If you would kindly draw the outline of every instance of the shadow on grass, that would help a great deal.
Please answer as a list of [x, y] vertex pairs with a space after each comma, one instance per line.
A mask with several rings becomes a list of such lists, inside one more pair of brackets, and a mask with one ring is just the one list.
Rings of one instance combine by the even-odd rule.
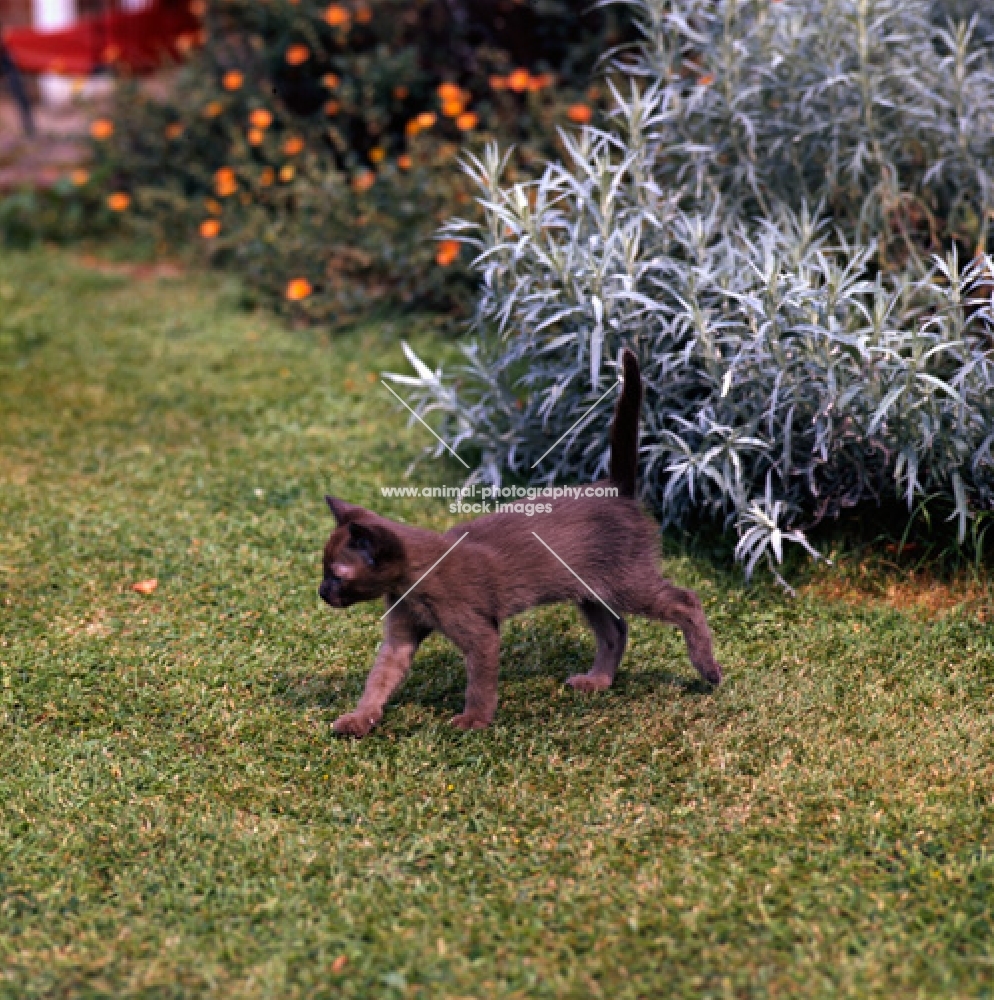
[[[502, 639], [499, 697], [499, 717], [502, 725], [533, 724], [537, 715], [546, 716], [553, 701], [563, 716], [575, 717], [590, 711], [600, 714], [608, 703], [620, 710], [667, 692], [679, 698], [699, 698], [712, 694], [714, 689], [695, 675], [641, 663], [634, 657], [625, 657], [611, 690], [595, 693], [575, 692], [564, 683], [572, 675], [588, 671], [594, 660], [594, 641], [557, 630], [554, 624], [510, 622]], [[426, 712], [445, 720], [463, 710], [466, 682], [463, 656], [445, 637], [435, 635], [426, 642], [415, 657], [411, 672], [387, 705], [387, 716], [407, 707], [420, 715]], [[315, 708], [335, 714], [351, 710], [359, 698], [372, 660], [360, 670], [351, 669], [346, 676], [298, 674], [287, 678], [277, 693], [292, 709]], [[401, 732], [392, 725], [390, 731], [395, 736], [414, 735], [420, 726], [401, 726]]]
[[[962, 544], [957, 540], [958, 521], [955, 510], [943, 496], [928, 496], [912, 510], [897, 501], [875, 506], [868, 504], [813, 525], [803, 526], [811, 545], [824, 556], [830, 556], [834, 564], [833, 576], [845, 578], [855, 567], [861, 576], [874, 578], [884, 588], [896, 580], [917, 579], [935, 580], [939, 585], [970, 581], [987, 586], [994, 574], [994, 512], [982, 512], [969, 521]], [[725, 593], [746, 592], [757, 599], [779, 601], [788, 597], [774, 581], [764, 562], [760, 562], [751, 581], [745, 581], [742, 566], [734, 562], [735, 533], [702, 518], [684, 529], [668, 528], [661, 535], [664, 560], [690, 559], [701, 574]], [[810, 558], [798, 545], [787, 546], [778, 572], [798, 591], [824, 576], [828, 564]]]

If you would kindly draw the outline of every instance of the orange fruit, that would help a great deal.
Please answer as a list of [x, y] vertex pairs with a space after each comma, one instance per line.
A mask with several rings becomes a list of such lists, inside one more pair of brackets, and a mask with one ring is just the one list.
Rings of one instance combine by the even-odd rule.
[[238, 186], [236, 177], [233, 169], [229, 167], [222, 167], [216, 171], [214, 176], [215, 182], [215, 189], [220, 197], [226, 197], [232, 194], [236, 191]]
[[99, 141], [103, 141], [109, 138], [114, 134], [115, 128], [114, 123], [108, 119], [95, 119], [90, 126], [90, 133], [93, 138]]
[[513, 71], [507, 78], [507, 84], [508, 88], [517, 93], [522, 93], [528, 89], [531, 76], [526, 69], [520, 68]]
[[364, 192], [369, 190], [375, 182], [375, 175], [370, 169], [358, 172], [353, 179], [352, 184], [353, 189], [359, 192]]
[[298, 43], [288, 47], [285, 54], [285, 59], [288, 64], [292, 66], [296, 66], [301, 65], [309, 60], [311, 54], [309, 48], [305, 45]]
[[290, 301], [300, 301], [310, 296], [313, 292], [313, 288], [309, 281], [305, 278], [294, 278], [288, 282], [285, 293], [286, 298]]
[[340, 4], [332, 4], [326, 10], [324, 16], [326, 23], [332, 27], [346, 27], [349, 23], [351, 16], [348, 10]]
[[267, 109], [261, 108], [257, 108], [252, 111], [249, 116], [249, 120], [252, 126], [261, 130], [265, 130], [271, 125], [273, 118], [272, 114]]
[[459, 257], [460, 251], [460, 244], [454, 240], [444, 240], [439, 243], [435, 258], [436, 262], [439, 266], [446, 267], [452, 264]]

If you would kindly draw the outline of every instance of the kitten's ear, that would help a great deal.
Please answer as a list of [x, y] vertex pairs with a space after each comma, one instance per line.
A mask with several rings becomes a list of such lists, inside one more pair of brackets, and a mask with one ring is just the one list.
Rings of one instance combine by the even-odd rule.
[[361, 507], [349, 503], [326, 494], [325, 499], [331, 511], [335, 518], [337, 525], [340, 526], [355, 517], [365, 509]]
[[365, 555], [373, 566], [381, 566], [394, 562], [402, 562], [405, 557], [403, 545], [400, 538], [395, 532], [383, 525], [353, 521], [348, 524], [351, 546]]

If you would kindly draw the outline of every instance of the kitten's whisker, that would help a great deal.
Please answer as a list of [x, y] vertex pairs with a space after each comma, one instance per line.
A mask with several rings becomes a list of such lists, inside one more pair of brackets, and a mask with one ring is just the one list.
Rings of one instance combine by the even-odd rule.
[[395, 608], [454, 550], [454, 548], [469, 534], [466, 532], [426, 571], [389, 609], [382, 615], [380, 621], [384, 618]]
[[558, 439], [531, 467], [533, 469], [537, 467], [551, 451], [555, 449], [563, 439], [567, 437], [574, 429], [587, 418], [590, 414], [610, 393], [616, 387], [623, 384], [623, 380], [619, 377], [618, 381], [613, 385]]
[[575, 572], [536, 532], [531, 532], [538, 541], [585, 587], [593, 596], [598, 601], [617, 619], [621, 621], [621, 617]]
[[468, 469], [470, 468], [468, 464], [417, 414], [398, 393], [391, 388], [382, 378], [379, 382], [399, 401], [456, 459]]

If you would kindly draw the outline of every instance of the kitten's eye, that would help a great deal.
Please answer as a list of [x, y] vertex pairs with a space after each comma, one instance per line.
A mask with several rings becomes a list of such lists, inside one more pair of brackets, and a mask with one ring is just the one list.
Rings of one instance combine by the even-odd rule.
[[353, 549], [359, 552], [370, 567], [375, 565], [372, 542], [367, 538], [362, 537], [352, 541], [351, 546]]

